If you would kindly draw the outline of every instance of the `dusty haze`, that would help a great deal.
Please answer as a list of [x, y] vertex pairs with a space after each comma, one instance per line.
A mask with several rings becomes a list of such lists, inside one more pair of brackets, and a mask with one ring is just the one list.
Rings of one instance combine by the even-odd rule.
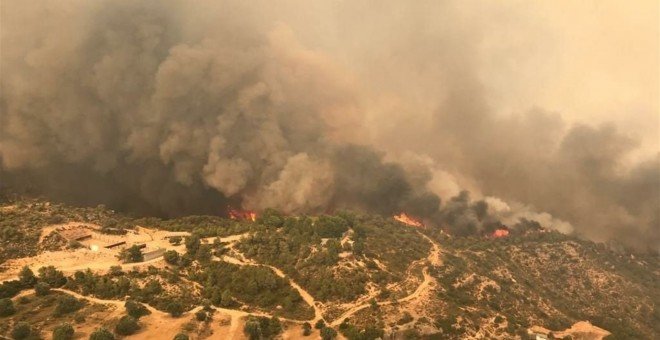
[[129, 212], [175, 215], [194, 213], [223, 213], [228, 205], [257, 209], [273, 207], [292, 213], [315, 213], [348, 207], [386, 214], [406, 211], [462, 234], [535, 220], [544, 226], [602, 241], [612, 238], [641, 248], [660, 249], [659, 4], [655, 1], [528, 2], [446, 1], [323, 1], [250, 1], [64, 1], [52, 2], [3, 0], [1, 18], [0, 172], [3, 189], [81, 204], [104, 204]]

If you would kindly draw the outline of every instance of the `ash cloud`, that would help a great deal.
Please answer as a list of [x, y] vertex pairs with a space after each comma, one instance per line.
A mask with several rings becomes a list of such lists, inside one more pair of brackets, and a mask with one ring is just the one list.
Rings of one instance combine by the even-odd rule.
[[[2, 92], [0, 96], [0, 187], [79, 204], [105, 204], [124, 211], [171, 216], [194, 213], [221, 214], [227, 205], [258, 209], [273, 207], [291, 213], [314, 213], [349, 207], [385, 214], [405, 211], [463, 234], [488, 231], [500, 225], [535, 221], [544, 226], [598, 240], [616, 239], [641, 248], [660, 249], [660, 158], [656, 147], [633, 160], [648, 140], [604, 120], [579, 123], [539, 106], [503, 115], [498, 106], [513, 107], [492, 93], [532, 94], [550, 72], [527, 79], [532, 70], [553, 70], [552, 48], [560, 45], [539, 26], [520, 20], [530, 13], [515, 6], [456, 2], [379, 2], [377, 6], [368, 1], [315, 3], [285, 1], [275, 8], [268, 2], [101, 1], [87, 2], [73, 0], [53, 2], [2, 2]], [[506, 18], [501, 20], [479, 17], [481, 6]], [[487, 70], [494, 68], [515, 79], [504, 82]], [[542, 60], [550, 65], [535, 64], [526, 60]]]
[[[78, 7], [76, 0], [59, 4], [7, 4], [5, 10], [44, 23], [26, 28], [17, 17], [3, 28], [3, 47], [17, 40], [24, 44], [3, 52], [3, 123], [0, 144], [4, 184], [74, 202], [107, 203], [170, 215], [200, 212], [221, 213], [227, 204], [241, 204], [250, 209], [278, 208], [290, 213], [315, 212], [349, 205], [385, 213], [394, 213], [410, 189], [398, 165], [383, 163], [380, 155], [367, 146], [354, 146], [350, 131], [338, 128], [354, 119], [359, 100], [352, 76], [326, 55], [304, 47], [287, 24], [274, 20], [266, 24], [255, 20], [256, 9], [227, 1], [213, 11], [218, 17], [211, 23], [197, 24], [194, 17], [207, 8], [190, 8], [183, 2], [101, 2]], [[361, 167], [362, 173], [358, 183], [351, 172]], [[64, 32], [68, 41], [62, 45], [56, 41]], [[73, 19], [63, 13], [49, 14], [66, 8]]]

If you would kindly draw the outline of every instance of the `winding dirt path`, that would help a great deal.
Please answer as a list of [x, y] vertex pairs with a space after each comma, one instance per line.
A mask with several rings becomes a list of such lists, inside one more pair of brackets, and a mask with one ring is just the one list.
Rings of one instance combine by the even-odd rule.
[[[414, 292], [409, 295], [394, 301], [377, 302], [378, 306], [390, 305], [396, 303], [401, 303], [413, 300], [418, 298], [429, 289], [433, 281], [433, 279], [428, 272], [428, 266], [423, 269], [423, 282], [416, 288]], [[440, 257], [440, 248], [438, 244], [427, 236], [419, 232], [419, 234], [431, 243], [432, 247], [426, 259], [432, 265], [437, 266], [442, 264]], [[364, 304], [358, 305], [351, 308], [345, 312], [331, 323], [331, 326], [339, 326], [342, 322], [356, 313], [371, 306], [370, 302]]]
[[322, 312], [320, 308], [314, 298], [305, 290], [299, 285], [291, 279], [284, 274], [281, 270], [275, 267], [268, 265], [264, 265], [272, 270], [278, 277], [284, 278], [288, 280], [290, 285], [298, 292], [306, 303], [311, 306], [314, 310], [315, 315], [313, 320], [311, 321], [312, 323], [322, 319]]
[[[222, 260], [239, 265], [247, 265], [268, 267], [279, 277], [286, 279], [292, 288], [298, 292], [306, 303], [314, 309], [314, 319], [306, 321], [312, 323], [322, 319], [322, 305], [315, 300], [313, 296], [278, 268], [270, 265], [262, 264], [247, 258], [234, 247], [236, 243], [250, 234], [245, 233], [221, 238], [222, 242], [229, 243], [227, 247], [238, 257], [226, 255], [222, 256]], [[158, 335], [164, 335], [160, 328], [176, 331], [187, 321], [186, 317], [175, 318], [146, 304], [145, 305], [152, 313], [149, 317], [144, 319], [146, 328], [159, 330]], [[217, 311], [230, 316], [229, 335], [232, 338], [240, 336], [240, 320], [248, 315], [271, 317], [273, 315], [266, 313], [250, 313], [246, 311], [222, 308], [216, 308]], [[429, 273], [428, 264], [423, 270], [423, 282], [409, 295], [394, 301], [385, 301], [376, 303], [380, 306], [406, 302], [417, 299], [431, 287], [433, 280]], [[58, 291], [99, 304], [116, 306], [116, 313], [121, 314], [124, 310], [125, 301], [119, 300], [106, 300], [84, 295], [66, 289], [58, 288], [53, 290]], [[424, 234], [418, 233], [431, 243], [432, 247], [426, 259], [429, 265], [437, 266], [442, 264], [440, 256], [440, 248], [437, 243]], [[371, 306], [371, 303], [363, 303], [352, 307], [332, 322], [330, 326], [338, 326], [345, 320], [360, 311]], [[66, 273], [90, 267], [78, 266], [58, 268]], [[148, 331], [136, 334], [136, 338], [145, 339], [151, 339]], [[284, 318], [279, 319], [292, 323], [303, 324], [306, 320], [296, 320]], [[188, 316], [193, 314], [203, 307], [199, 306], [187, 312], [183, 316]], [[99, 271], [105, 269], [106, 265], [102, 266], [91, 265], [92, 269]], [[162, 258], [147, 263], [160, 262]], [[132, 265], [121, 265], [126, 269]], [[144, 265], [144, 263], [134, 265]]]
[[248, 235], [247, 233], [239, 235], [236, 235], [222, 239], [223, 242], [229, 242], [228, 248], [237, 254], [241, 259], [225, 255], [221, 259], [225, 261], [234, 264], [241, 265], [262, 266], [271, 269], [278, 277], [286, 279], [289, 282], [290, 286], [298, 292], [306, 303], [313, 308], [315, 314], [313, 320], [307, 322], [315, 322], [322, 319], [322, 311], [317, 302], [310, 293], [303, 288], [292, 279], [286, 275], [283, 271], [276, 267], [266, 264], [262, 264], [250, 259], [248, 259], [239, 251], [234, 247], [236, 242], [237, 242]]

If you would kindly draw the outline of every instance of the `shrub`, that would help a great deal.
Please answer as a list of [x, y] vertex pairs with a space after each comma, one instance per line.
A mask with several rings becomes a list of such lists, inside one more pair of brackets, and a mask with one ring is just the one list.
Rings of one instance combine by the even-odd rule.
[[124, 273], [121, 266], [117, 265], [118, 266], [111, 266], [108, 273], [111, 276], [120, 276], [124, 275]]
[[135, 318], [129, 315], [124, 315], [119, 321], [115, 327], [115, 332], [121, 335], [130, 335], [135, 333], [140, 327], [137, 322]]
[[58, 298], [54, 313], [56, 317], [58, 316], [74, 312], [82, 308], [83, 303], [74, 297], [67, 295], [65, 295], [59, 298]]
[[207, 320], [207, 313], [205, 311], [201, 310], [195, 313], [195, 315], [197, 320], [201, 322]]
[[147, 282], [142, 290], [143, 295], [150, 296], [160, 294], [163, 290], [162, 286], [159, 281], [155, 280], [151, 280]]
[[71, 240], [68, 244], [67, 247], [70, 249], [77, 249], [82, 248], [85, 246], [80, 242], [75, 240]]
[[334, 339], [337, 335], [337, 333], [333, 328], [327, 327], [325, 327], [321, 329], [321, 336], [323, 340], [330, 340]]
[[320, 237], [325, 238], [338, 238], [342, 236], [342, 234], [348, 230], [348, 225], [347, 221], [339, 217], [329, 216], [324, 215], [319, 217], [315, 224], [315, 226]]
[[58, 270], [53, 266], [48, 266], [46, 267], [42, 267], [38, 270], [39, 276], [39, 280], [44, 282], [48, 284], [52, 287], [59, 287], [63, 286], [66, 282], [66, 278], [62, 272]]
[[305, 322], [303, 325], [303, 336], [307, 336], [311, 335], [311, 330], [312, 328], [310, 323], [309, 322]]
[[31, 327], [28, 323], [24, 322], [18, 322], [14, 327], [11, 333], [12, 337], [17, 340], [27, 339], [31, 336], [33, 332]]
[[179, 253], [174, 250], [169, 250], [164, 253], [164, 258], [167, 263], [173, 265], [177, 265], [179, 261]]
[[151, 314], [151, 312], [143, 305], [133, 300], [127, 300], [125, 304], [125, 307], [128, 315], [132, 316], [133, 318], [138, 319], [143, 316]]
[[325, 327], [325, 323], [324, 320], [321, 319], [316, 322], [314, 327], [317, 329], [323, 329]]
[[5, 299], [0, 299], [0, 317], [4, 317], [12, 315], [16, 312], [15, 308], [11, 299], [7, 298], [3, 298]]
[[68, 340], [73, 339], [74, 333], [75, 333], [74, 328], [69, 324], [67, 322], [56, 327], [53, 331], [53, 340]]
[[231, 306], [233, 302], [233, 298], [231, 292], [227, 289], [223, 291], [221, 295], [221, 302], [220, 306], [225, 307], [229, 307]]
[[201, 244], [201, 241], [199, 235], [194, 234], [186, 238], [185, 243], [187, 253], [194, 258]]
[[376, 310], [380, 307], [379, 306], [375, 298], [373, 298], [369, 301], [371, 309]]
[[268, 320], [268, 332], [267, 336], [271, 337], [275, 337], [277, 335], [282, 332], [282, 326], [280, 320], [276, 317], [274, 316]]
[[138, 245], [133, 245], [132, 247], [126, 248], [121, 251], [117, 257], [122, 261], [125, 263], [133, 263], [140, 262], [144, 261], [144, 257], [140, 248]]
[[100, 327], [102, 328], [98, 328], [90, 335], [89, 340], [115, 340], [115, 336], [108, 330], [106, 328]]
[[408, 312], [406, 310], [403, 315], [397, 322], [398, 325], [402, 325], [410, 322], [414, 320], [413, 319], [412, 315]]
[[74, 321], [79, 324], [84, 323], [86, 320], [86, 318], [84, 314], [81, 314], [79, 313], [74, 316]]
[[44, 296], [50, 293], [50, 285], [44, 282], [40, 282], [35, 285], [35, 294], [38, 296]]
[[250, 340], [255, 340], [260, 339], [261, 335], [261, 329], [260, 324], [258, 320], [253, 318], [250, 318], [245, 324], [244, 328], [244, 332], [247, 334]]
[[207, 264], [212, 260], [212, 250], [211, 245], [205, 244], [203, 244], [198, 247], [196, 254], [196, 258], [200, 263]]
[[182, 240], [182, 237], [180, 236], [172, 236], [174, 237], [170, 237], [169, 240], [170, 244], [177, 246], [181, 244]]
[[184, 311], [183, 305], [179, 301], [175, 300], [173, 300], [166, 305], [166, 311], [171, 314], [170, 315], [174, 317], [178, 317], [182, 315]]
[[188, 335], [183, 333], [181, 333], [177, 334], [174, 338], [174, 340], [189, 340], [189, 339]]
[[13, 297], [18, 294], [21, 290], [22, 289], [22, 285], [19, 280], [14, 280], [12, 281], [7, 281], [0, 284], [0, 298], [9, 298]]
[[28, 288], [33, 287], [35, 283], [36, 285], [37, 279], [33, 272], [28, 266], [24, 266], [20, 272], [19, 275], [19, 281], [24, 288]]

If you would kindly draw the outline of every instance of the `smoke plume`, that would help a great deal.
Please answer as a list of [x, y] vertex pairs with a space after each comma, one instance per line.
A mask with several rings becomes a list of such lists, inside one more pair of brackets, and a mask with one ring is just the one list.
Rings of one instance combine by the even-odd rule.
[[[612, 119], [574, 120], [541, 105], [557, 105], [565, 95], [552, 87], [553, 71], [562, 64], [552, 58], [552, 50], [568, 46], [551, 34], [553, 22], [533, 24], [522, 19], [538, 12], [533, 8], [483, 3], [368, 1], [313, 3], [287, 0], [275, 7], [270, 1], [66, 1], [2, 1], [0, 125], [0, 186], [6, 190], [78, 204], [103, 204], [127, 212], [172, 216], [195, 213], [222, 214], [227, 205], [259, 210], [271, 207], [290, 213], [315, 213], [348, 207], [387, 215], [404, 211], [461, 235], [488, 231], [503, 224], [532, 223], [602, 241], [614, 238], [631, 245], [660, 250], [660, 161], [656, 129]], [[657, 105], [630, 104], [618, 106], [622, 110], [639, 110], [642, 120], [657, 119]], [[566, 109], [590, 111], [594, 106], [573, 104]], [[540, 95], [542, 85], [547, 83], [551, 101]], [[640, 92], [641, 103], [658, 97]], [[524, 100], [512, 100], [505, 93], [521, 94]], [[483, 17], [482, 8], [500, 17]], [[562, 78], [562, 84], [573, 84], [574, 79]]]

